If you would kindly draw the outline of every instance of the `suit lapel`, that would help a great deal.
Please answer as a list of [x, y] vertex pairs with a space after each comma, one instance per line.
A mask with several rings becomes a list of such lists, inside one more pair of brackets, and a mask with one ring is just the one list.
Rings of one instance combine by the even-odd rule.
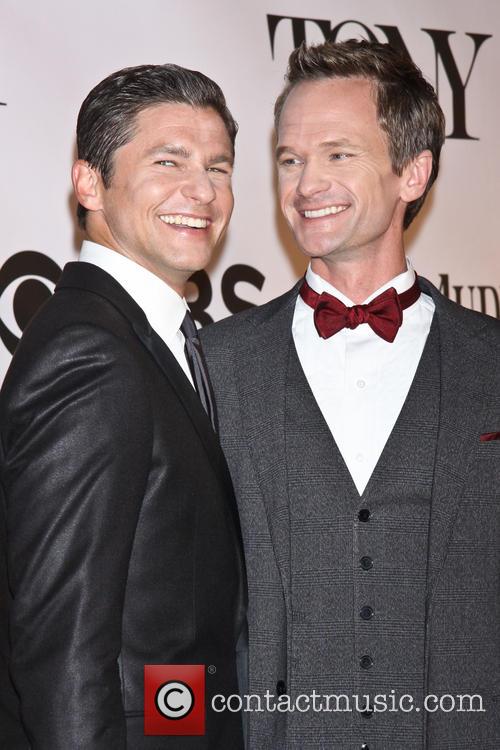
[[163, 341], [154, 330], [145, 331], [139, 328], [135, 331], [164, 374], [183, 406], [188, 417], [192, 422], [203, 444], [211, 462], [218, 473], [223, 473], [225, 481], [229, 481], [229, 475], [218, 440], [207, 415], [195, 390], [188, 381], [185, 374], [172, 353]]
[[183, 406], [187, 415], [191, 420], [204, 446], [209, 459], [217, 475], [225, 487], [225, 493], [233, 521], [239, 540], [239, 551], [241, 555], [242, 543], [239, 517], [228, 467], [217, 437], [214, 432], [209, 418], [205, 411], [195, 390], [189, 383], [185, 375], [174, 356], [169, 349], [155, 331], [149, 328], [149, 332], [145, 332], [139, 327], [136, 333], [160, 367]]
[[143, 311], [132, 298], [111, 275], [94, 265], [82, 262], [75, 262], [66, 264], [60, 280], [56, 287], [56, 292], [61, 289], [74, 288], [86, 290], [104, 297], [123, 315], [127, 318], [136, 334], [162, 371], [194, 426], [217, 474], [227, 486], [230, 480], [226, 464], [216, 436], [196, 392], [190, 384], [174, 356], [163, 341], [150, 326]]
[[281, 577], [287, 608], [290, 609], [290, 529], [285, 446], [285, 409], [286, 377], [290, 348], [292, 341], [292, 320], [300, 282], [294, 289], [276, 301], [271, 313], [256, 319], [254, 330], [250, 332], [248, 340], [242, 343], [240, 365], [238, 369], [238, 382], [243, 423], [266, 509], [268, 524]]
[[471, 331], [470, 318], [466, 330], [461, 323], [462, 311], [446, 299], [428, 282], [421, 280], [422, 289], [432, 296], [436, 305], [435, 313], [439, 327], [441, 355], [441, 398], [429, 535], [428, 572], [428, 597], [431, 598], [439, 573], [444, 564], [472, 453], [484, 423], [488, 406], [488, 381], [487, 368], [478, 367], [478, 363], [488, 361], [488, 347], [482, 339], [481, 330], [485, 324], [478, 315], [476, 329]]

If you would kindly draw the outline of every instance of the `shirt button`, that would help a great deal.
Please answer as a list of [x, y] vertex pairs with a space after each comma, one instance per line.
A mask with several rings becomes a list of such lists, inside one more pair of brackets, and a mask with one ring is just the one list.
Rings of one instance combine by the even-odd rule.
[[356, 383], [356, 384], [359, 389], [363, 389], [364, 388], [366, 384], [365, 380], [361, 379], [358, 379]]
[[371, 557], [367, 556], [363, 556], [360, 560], [360, 564], [362, 569], [366, 571], [370, 570], [373, 566], [373, 561]]
[[369, 746], [367, 745], [369, 744], [363, 743], [361, 747], [361, 750], [370, 750]]
[[363, 462], [364, 458], [363, 454], [362, 453], [358, 453], [357, 455], [356, 453], [356, 461], [359, 463]]
[[359, 521], [364, 522], [368, 522], [370, 518], [371, 514], [370, 510], [366, 508], [364, 508], [359, 511], [358, 516]]
[[360, 618], [367, 621], [373, 618], [374, 614], [374, 613], [373, 609], [369, 606], [364, 606], [360, 611]]
[[372, 657], [368, 655], [365, 655], [361, 657], [360, 662], [360, 666], [364, 669], [369, 669], [373, 666], [373, 661]]

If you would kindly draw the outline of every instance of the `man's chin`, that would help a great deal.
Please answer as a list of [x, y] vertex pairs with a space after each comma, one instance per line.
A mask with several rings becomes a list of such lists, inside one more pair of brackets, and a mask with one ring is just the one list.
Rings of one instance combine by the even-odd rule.
[[342, 248], [331, 243], [308, 243], [300, 245], [301, 249], [305, 256], [312, 260], [317, 259], [327, 259], [333, 255], [333, 256], [342, 251]]

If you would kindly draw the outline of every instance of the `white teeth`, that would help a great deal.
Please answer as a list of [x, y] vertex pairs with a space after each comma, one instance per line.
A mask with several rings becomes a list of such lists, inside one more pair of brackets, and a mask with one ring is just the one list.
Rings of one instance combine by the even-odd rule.
[[158, 218], [160, 218], [164, 223], [169, 224], [181, 225], [196, 228], [207, 228], [208, 222], [206, 219], [191, 217], [180, 215], [162, 215]]
[[339, 213], [347, 209], [349, 207], [345, 205], [340, 205], [338, 206], [331, 206], [324, 208], [316, 210], [309, 210], [304, 211], [305, 218], [316, 218]]

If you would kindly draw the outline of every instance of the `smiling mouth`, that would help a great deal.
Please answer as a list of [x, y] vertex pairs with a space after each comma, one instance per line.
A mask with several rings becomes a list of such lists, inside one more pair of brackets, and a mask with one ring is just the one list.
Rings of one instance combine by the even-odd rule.
[[344, 205], [336, 205], [328, 206], [323, 208], [312, 210], [304, 210], [299, 212], [307, 219], [312, 219], [321, 218], [327, 216], [339, 214], [347, 209], [349, 205], [342, 204]]
[[197, 229], [206, 229], [209, 223], [209, 220], [205, 218], [189, 216], [178, 214], [167, 214], [158, 216], [164, 224], [187, 227]]

